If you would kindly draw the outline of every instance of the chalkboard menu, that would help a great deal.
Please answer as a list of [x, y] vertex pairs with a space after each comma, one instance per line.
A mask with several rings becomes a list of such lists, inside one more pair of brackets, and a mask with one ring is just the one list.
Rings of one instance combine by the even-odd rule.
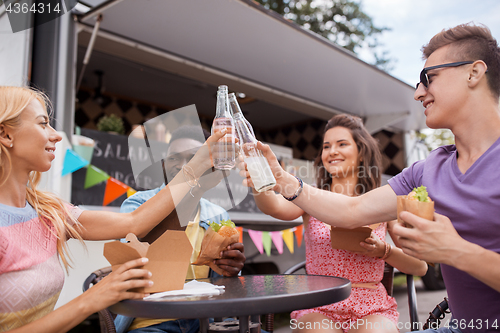
[[[93, 154], [90, 164], [104, 171], [112, 177], [136, 190], [142, 190], [155, 188], [160, 186], [164, 181], [163, 172], [161, 166], [161, 162], [151, 164], [147, 149], [133, 149], [129, 151], [129, 136], [111, 134], [104, 132], [87, 129], [81, 129], [81, 135], [91, 138], [96, 141]], [[102, 205], [106, 186], [106, 181], [86, 189], [84, 187], [87, 169], [84, 168], [77, 171], [72, 174], [72, 195], [71, 202], [77, 205]], [[135, 180], [130, 161], [131, 158], [135, 160], [150, 165]], [[168, 144], [156, 141], [149, 141], [150, 146], [163, 152], [165, 157], [167, 152]], [[126, 193], [108, 205], [118, 207], [126, 198]], [[136, 147], [134, 144], [130, 147]]]

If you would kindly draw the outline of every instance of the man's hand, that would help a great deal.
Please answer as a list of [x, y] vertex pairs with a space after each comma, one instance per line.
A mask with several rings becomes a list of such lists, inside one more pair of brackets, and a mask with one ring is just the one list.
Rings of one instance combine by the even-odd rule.
[[244, 254], [244, 245], [241, 243], [234, 243], [229, 245], [227, 250], [221, 252], [221, 259], [214, 260], [214, 262], [218, 267], [224, 271], [222, 275], [230, 277], [233, 276], [237, 276], [243, 267], [245, 262], [246, 258]]
[[450, 220], [445, 216], [435, 213], [434, 221], [426, 220], [406, 211], [400, 213], [400, 218], [413, 226], [413, 229], [405, 227], [398, 223], [394, 224], [393, 233], [399, 237], [398, 242], [405, 253], [412, 256], [428, 262], [443, 263], [454, 266], [453, 262], [460, 253], [460, 249], [468, 242], [461, 238], [453, 226]]

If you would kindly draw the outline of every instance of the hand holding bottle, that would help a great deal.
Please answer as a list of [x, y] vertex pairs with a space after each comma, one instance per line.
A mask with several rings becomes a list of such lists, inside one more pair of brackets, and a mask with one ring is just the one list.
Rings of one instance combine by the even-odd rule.
[[246, 164], [246, 167], [250, 175], [256, 191], [261, 192], [271, 189], [276, 185], [276, 181], [270, 169], [267, 161], [257, 147], [257, 141], [250, 126], [249, 122], [245, 119], [237, 101], [234, 92], [229, 97], [230, 106], [232, 110], [235, 126], [237, 131], [240, 148], [240, 153]]
[[199, 178], [209, 169], [214, 165], [214, 157], [217, 144], [219, 140], [223, 139], [228, 130], [224, 129], [216, 132], [209, 137], [203, 145], [196, 153], [193, 157], [186, 165], [193, 169], [195, 174], [195, 178]]
[[[261, 151], [268, 163], [271, 171], [276, 180], [276, 185], [271, 189], [287, 197], [291, 197], [296, 191], [298, 186], [300, 186], [297, 178], [284, 170], [269, 146], [258, 141], [257, 144], [257, 149]], [[249, 172], [247, 169], [247, 165], [241, 157], [238, 165], [240, 176], [244, 177], [243, 185], [249, 187], [255, 187]]]
[[222, 84], [218, 89], [217, 96], [216, 115], [213, 121], [212, 130], [212, 135], [225, 129], [227, 134], [224, 139], [219, 139], [212, 149], [214, 164], [214, 168], [221, 170], [230, 170], [235, 166], [236, 162], [235, 158], [236, 156], [236, 141], [234, 124], [228, 100], [228, 87]]

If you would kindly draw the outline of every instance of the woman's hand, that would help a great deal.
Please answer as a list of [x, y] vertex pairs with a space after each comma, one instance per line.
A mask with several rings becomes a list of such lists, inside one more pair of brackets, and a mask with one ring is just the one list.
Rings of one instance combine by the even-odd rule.
[[[279, 162], [269, 146], [259, 141], [257, 143], [257, 149], [261, 150], [261, 151], [268, 162], [271, 170], [276, 180], [277, 184], [273, 189], [274, 190], [280, 192], [279, 190], [283, 185], [280, 184], [280, 181], [282, 181], [285, 175], [288, 175], [296, 182], [293, 176], [290, 175], [282, 168]], [[247, 166], [243, 159], [243, 156], [239, 155], [239, 161], [237, 164], [238, 169], [240, 169], [239, 175], [244, 178], [243, 183], [244, 186], [255, 188], [248, 171]]]
[[215, 149], [217, 141], [225, 136], [227, 131], [228, 130], [224, 129], [215, 133], [209, 137], [203, 145], [196, 153], [187, 165], [194, 170], [195, 174], [195, 178], [198, 179], [209, 169], [213, 166], [213, 156], [215, 153]]
[[370, 236], [371, 237], [366, 238], [364, 242], [360, 242], [360, 246], [364, 248], [364, 251], [355, 252], [355, 253], [365, 255], [370, 257], [381, 258], [385, 253], [385, 242], [381, 241], [379, 237], [375, 234], [372, 232]]
[[116, 303], [125, 299], [141, 299], [148, 295], [143, 292], [131, 291], [130, 289], [140, 288], [152, 286], [153, 282], [149, 279], [152, 275], [149, 271], [141, 268], [148, 262], [148, 258], [139, 258], [125, 263], [86, 291], [81, 296], [86, 307], [90, 309], [90, 313], [95, 313]]

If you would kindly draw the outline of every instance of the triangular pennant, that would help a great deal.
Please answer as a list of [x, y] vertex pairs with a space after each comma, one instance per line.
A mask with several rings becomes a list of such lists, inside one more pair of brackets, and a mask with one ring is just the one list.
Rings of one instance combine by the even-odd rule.
[[283, 239], [281, 233], [281, 231], [276, 231], [274, 232], [270, 232], [271, 237], [273, 242], [279, 253], [280, 254], [284, 253], [283, 252]]
[[282, 235], [283, 239], [289, 250], [292, 255], [294, 252], [294, 242], [293, 233], [291, 229], [287, 229], [282, 231]]
[[137, 192], [135, 189], [131, 188], [130, 187], [127, 191], [127, 198], [131, 196]]
[[301, 225], [296, 227], [295, 231], [294, 231], [297, 241], [298, 247], [300, 247], [302, 242], [303, 232], [303, 224]]
[[269, 232], [265, 231], [263, 232], [262, 233], [262, 241], [264, 249], [268, 257], [269, 256], [271, 255], [271, 248], [272, 242], [271, 237]]
[[243, 243], [243, 227], [234, 227], [238, 230], [239, 234], [239, 243]]
[[262, 231], [248, 230], [249, 235], [254, 243], [256, 247], [260, 253], [261, 255], [263, 252], [262, 235]]
[[67, 174], [72, 173], [84, 167], [89, 164], [89, 162], [82, 158], [75, 152], [72, 150], [68, 148], [66, 152], [63, 164], [62, 176], [66, 175]]
[[122, 195], [126, 193], [129, 187], [121, 182], [117, 180], [112, 177], [110, 177], [107, 182], [103, 202], [103, 206], [107, 205]]
[[85, 181], [84, 185], [84, 189], [87, 189], [100, 183], [108, 179], [110, 176], [102, 170], [92, 165], [89, 165], [87, 169]]

